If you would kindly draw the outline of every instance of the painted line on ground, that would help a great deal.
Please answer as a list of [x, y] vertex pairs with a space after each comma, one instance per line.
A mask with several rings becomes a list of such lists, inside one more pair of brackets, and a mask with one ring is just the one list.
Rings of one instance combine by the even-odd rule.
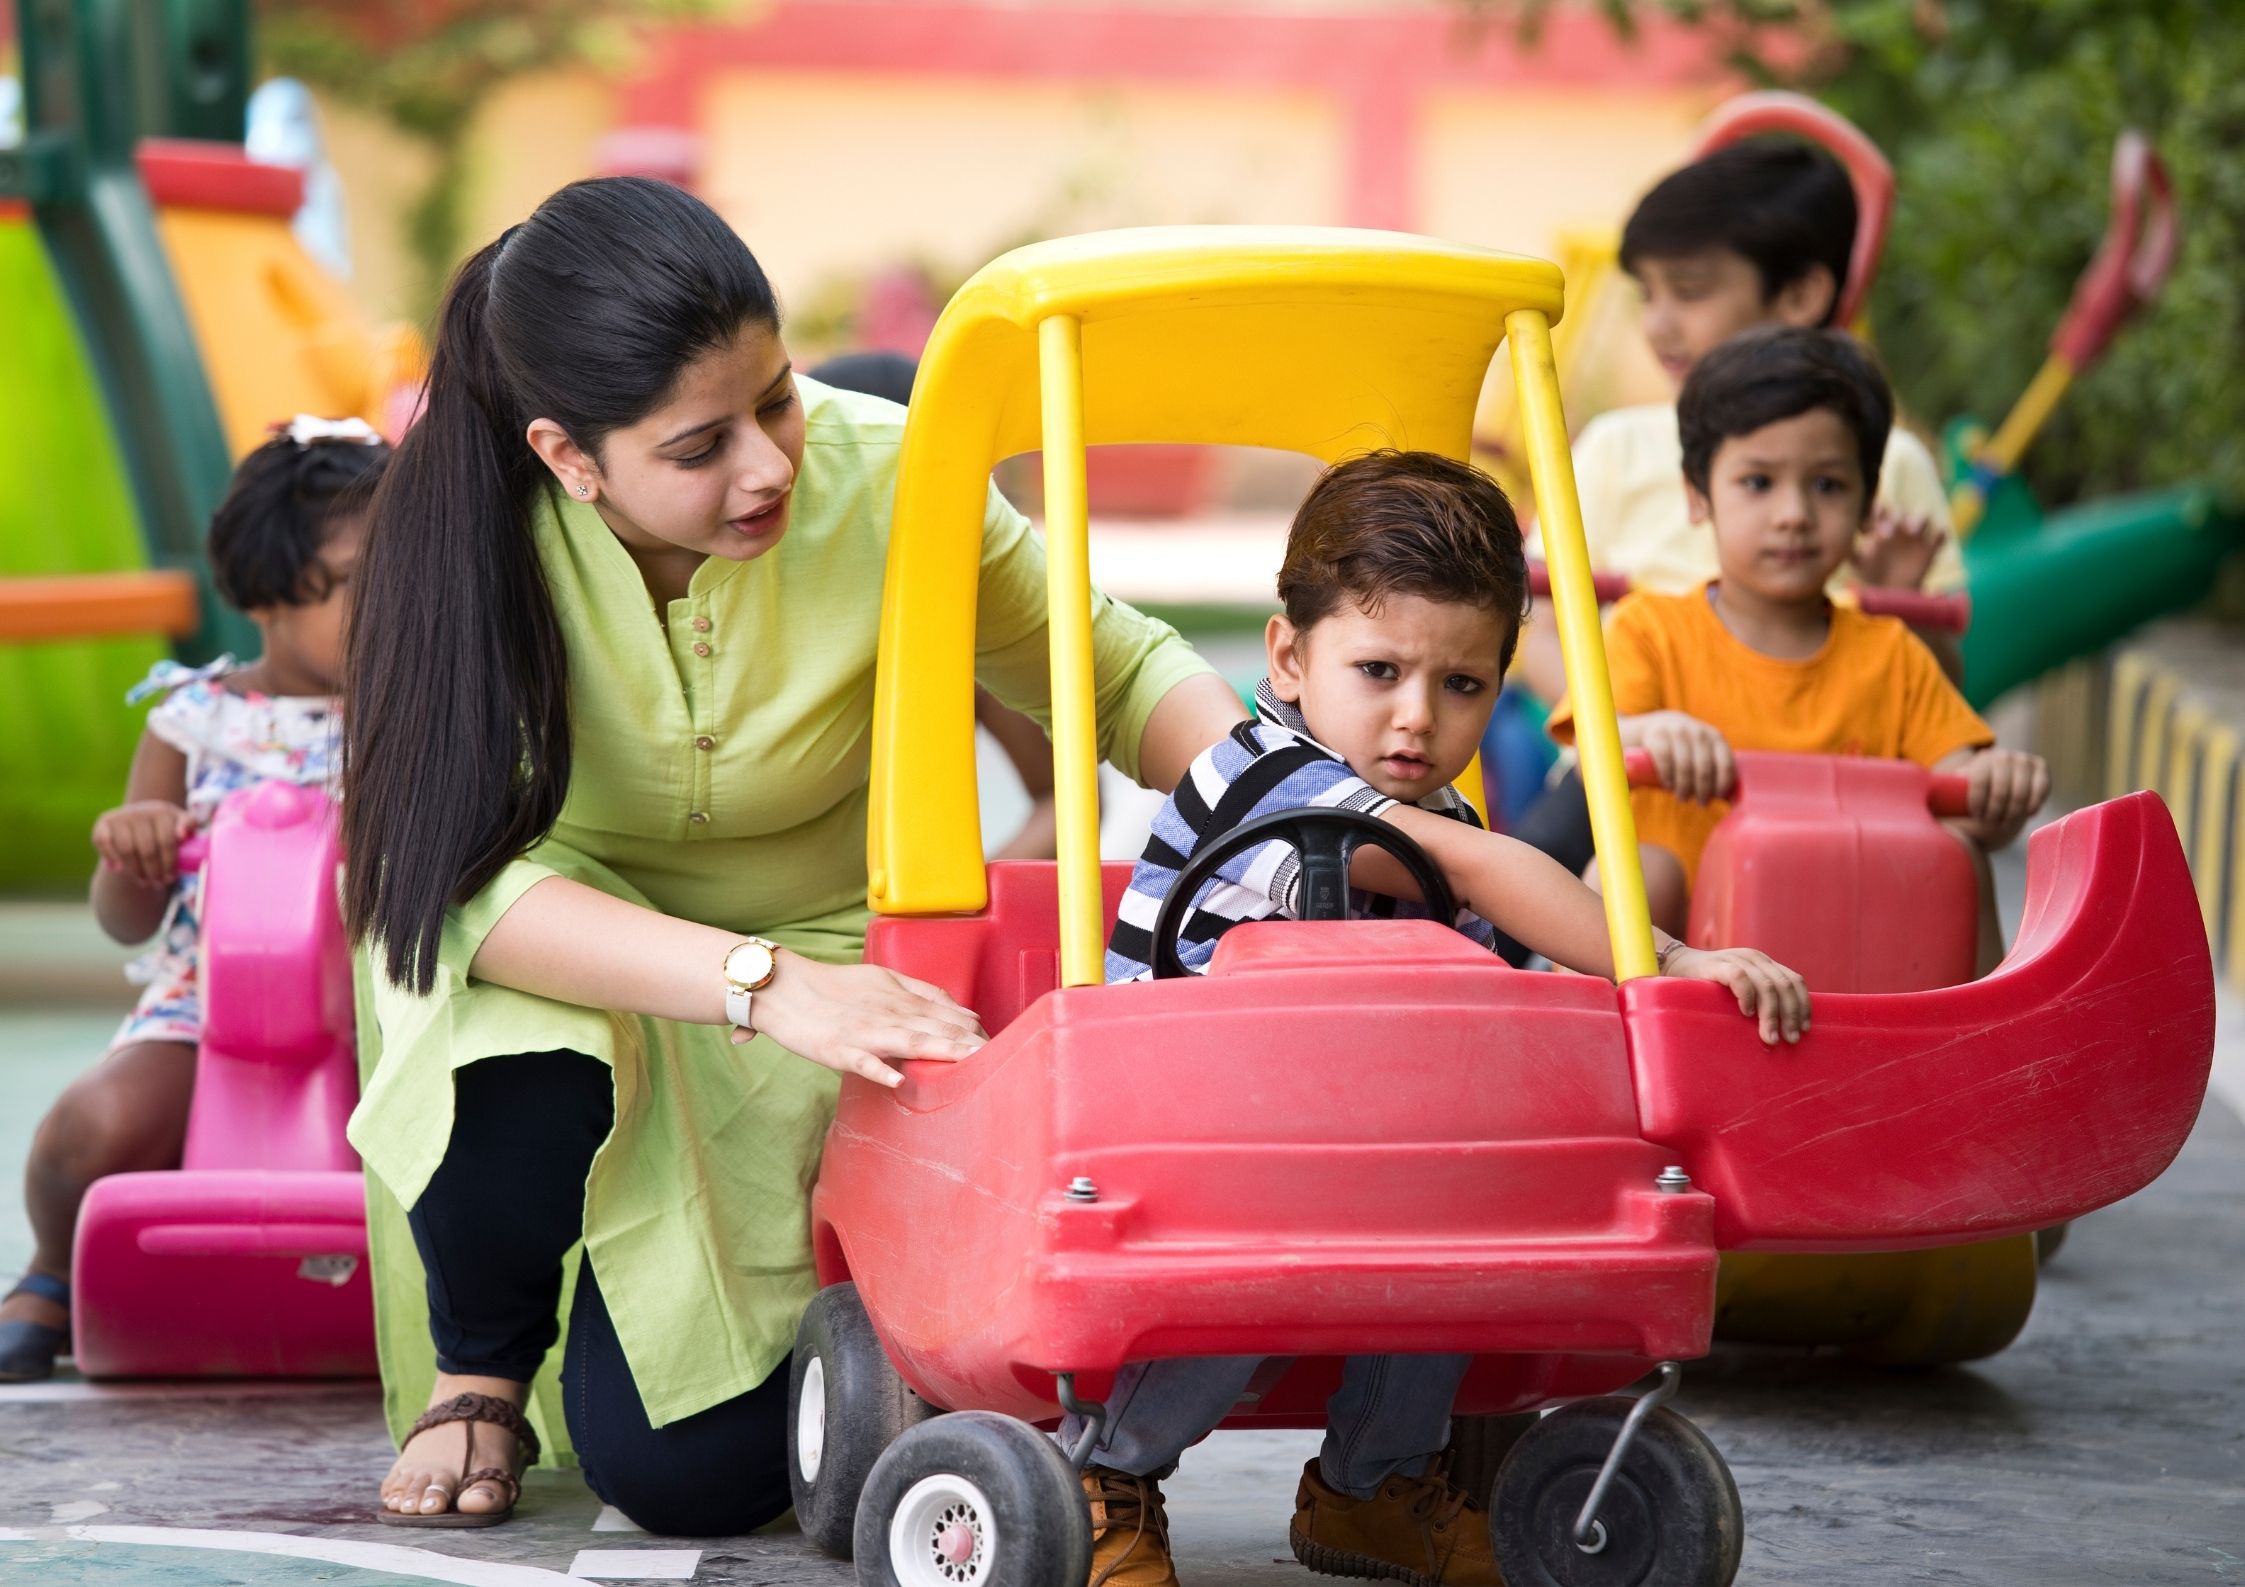
[[269, 1380], [215, 1380], [203, 1382], [91, 1383], [76, 1378], [34, 1383], [0, 1386], [0, 1406], [29, 1403], [58, 1403], [113, 1400], [254, 1399], [350, 1396], [378, 1400], [379, 1388], [377, 1380], [313, 1381]]
[[132, 1526], [72, 1526], [67, 1534], [88, 1541], [250, 1553], [317, 1560], [465, 1587], [570, 1587], [573, 1577], [545, 1568], [463, 1558], [406, 1546], [265, 1532]]
[[574, 1578], [601, 1580], [691, 1580], [696, 1572], [702, 1551], [665, 1549], [585, 1549], [576, 1555], [568, 1573]]

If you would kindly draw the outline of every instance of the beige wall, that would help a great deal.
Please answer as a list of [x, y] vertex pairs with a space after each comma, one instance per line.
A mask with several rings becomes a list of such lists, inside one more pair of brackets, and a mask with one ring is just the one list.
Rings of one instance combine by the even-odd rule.
[[[1617, 231], [1633, 203], [1656, 179], [1688, 158], [1691, 133], [1723, 94], [1722, 90], [1682, 92], [1556, 91], [1432, 95], [1421, 115], [1420, 228], [1454, 240], [1557, 258], [1562, 233]], [[1580, 356], [1570, 362], [1599, 388], [1570, 390], [1570, 407], [1592, 411], [1623, 402], [1665, 400], [1672, 389], [1638, 337], [1634, 290], [1625, 282], [1613, 283], [1594, 305], [1583, 300], [1570, 281], [1570, 313], [1594, 312]]]
[[[841, 282], [898, 263], [921, 263], [950, 280], [1028, 237], [1129, 224], [1212, 222], [1338, 223], [1344, 219], [1346, 124], [1342, 106], [1314, 92], [1041, 85], [1016, 79], [901, 79], [892, 75], [735, 72], [711, 80], [696, 111], [705, 142], [703, 192], [748, 238], [787, 301], [799, 310]], [[1466, 242], [1548, 254], [1561, 228], [1614, 226], [1648, 182], [1682, 158], [1689, 135], [1716, 92], [1538, 91], [1437, 93], [1421, 108], [1419, 229]], [[617, 117], [614, 85], [584, 71], [528, 77], [497, 92], [471, 132], [463, 243], [480, 246], [561, 184], [596, 170], [599, 144]], [[406, 213], [433, 164], [426, 148], [347, 106], [325, 104], [322, 117], [346, 189], [358, 268], [353, 293], [376, 321], [414, 313], [415, 272], [403, 237]], [[1634, 313], [1610, 300], [1596, 345], [1616, 387], [1589, 405], [1657, 395], [1665, 388], [1634, 338]]]
[[414, 298], [418, 280], [405, 235], [409, 211], [424, 188], [434, 164], [429, 148], [368, 113], [329, 98], [320, 102], [319, 114], [328, 152], [342, 182], [354, 271], [349, 291], [369, 320], [377, 324], [417, 317], [422, 310]]
[[1318, 95], [1272, 92], [1205, 93], [1131, 86], [1084, 90], [1061, 85], [949, 79], [916, 82], [885, 76], [736, 73], [714, 80], [700, 110], [705, 140], [704, 195], [743, 232], [785, 298], [803, 298], [831, 279], [905, 261], [926, 262], [948, 276], [960, 277], [1002, 249], [1033, 237], [1121, 225], [1208, 222], [1331, 222], [1338, 219], [1343, 152], [1341, 119]]

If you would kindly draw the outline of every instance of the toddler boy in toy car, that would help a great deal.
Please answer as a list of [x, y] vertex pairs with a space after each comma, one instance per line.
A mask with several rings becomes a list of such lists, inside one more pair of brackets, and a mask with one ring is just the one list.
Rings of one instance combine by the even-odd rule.
[[[1836, 330], [1788, 328], [1750, 332], [1710, 352], [1693, 368], [1678, 405], [1684, 484], [1692, 518], [1712, 540], [1718, 575], [1681, 594], [1638, 592], [1618, 604], [1607, 623], [1606, 646], [1623, 745], [1651, 751], [1665, 787], [1632, 795], [1655, 923], [1682, 930], [1700, 853], [1724, 812], [1737, 748], [1908, 759], [1971, 782], [1971, 818], [1957, 824], [1961, 834], [1985, 850], [2007, 845], [2048, 796], [2048, 771], [2039, 757], [2001, 749], [1922, 643], [1896, 618], [1870, 616], [1829, 598], [1826, 585], [1868, 530], [1894, 413], [1887, 384], [1863, 345]], [[1550, 720], [1554, 737], [1572, 739], [1572, 706], [1563, 701]]]
[[[1277, 589], [1285, 609], [1266, 628], [1269, 675], [1256, 689], [1257, 716], [1201, 755], [1161, 811], [1122, 903], [1106, 961], [1109, 982], [1148, 977], [1157, 912], [1197, 847], [1256, 817], [1306, 807], [1359, 811], [1394, 824], [1432, 858], [1462, 905], [1452, 925], [1486, 946], [1498, 927], [1563, 965], [1602, 977], [1613, 973], [1603, 909], [1591, 889], [1530, 846], [1484, 830], [1451, 782], [1469, 763], [1516, 647], [1527, 591], [1518, 521], [1500, 489], [1470, 466], [1427, 453], [1381, 452], [1338, 465], [1321, 478], [1295, 516]], [[1441, 1469], [1450, 1411], [1468, 1356], [1351, 1357], [1328, 1409], [1328, 1438], [1302, 1476], [1289, 1537], [1297, 1557], [1315, 1571], [1462, 1586], [1499, 1583], [1484, 1513]], [[1096, 1532], [1092, 1580], [1102, 1587], [1173, 1587], [1160, 1478], [1242, 1398], [1260, 1361], [1251, 1357], [1152, 1362], [1125, 1368], [1109, 1401], [1110, 1418], [1083, 1478]], [[1239, 854], [1198, 890], [1179, 937], [1179, 958], [1189, 970], [1206, 968], [1223, 934], [1238, 923], [1297, 914], [1300, 860], [1276, 841]], [[1770, 1042], [1798, 1040], [1808, 1023], [1807, 991], [1796, 974], [1753, 950], [1696, 950], [1656, 933], [1661, 973], [1723, 984]], [[1423, 917], [1416, 886], [1395, 858], [1367, 847], [1350, 862], [1357, 914]]]

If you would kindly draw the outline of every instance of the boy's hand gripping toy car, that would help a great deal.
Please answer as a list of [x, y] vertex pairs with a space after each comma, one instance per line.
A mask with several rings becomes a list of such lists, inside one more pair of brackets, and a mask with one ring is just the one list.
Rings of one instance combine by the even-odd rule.
[[357, 1096], [351, 969], [337, 901], [337, 812], [325, 792], [269, 781], [226, 799], [206, 836], [181, 856], [203, 870], [200, 978], [204, 1026], [181, 1168], [97, 1180], [83, 1201], [73, 1261], [75, 1356], [86, 1377], [367, 1375], [376, 1371], [363, 1176], [343, 1131]]
[[[1511, 1582], [1730, 1581], [1742, 1541], [1736, 1490], [1713, 1447], [1665, 1405], [1680, 1362], [1708, 1348], [1719, 1250], [1895, 1250], [2027, 1233], [2130, 1194], [2165, 1167], [2195, 1119], [2212, 1051], [2211, 967], [2173, 825], [2148, 794], [2081, 811], [2035, 837], [2028, 925], [2003, 974], [1963, 987], [1822, 997], [1803, 1043], [1769, 1050], [1719, 987], [1658, 979], [1548, 338], [1563, 286], [1549, 264], [1400, 235], [1312, 229], [1186, 228], [1111, 233], [1030, 246], [986, 266], [953, 299], [929, 344], [901, 458], [878, 674], [871, 819], [871, 959], [936, 982], [982, 1015], [992, 1041], [959, 1065], [909, 1064], [897, 1090], [845, 1080], [812, 1209], [822, 1292], [805, 1316], [791, 1373], [791, 1466], [803, 1529], [874, 1583], [1066, 1587], [1086, 1576], [1090, 1526], [1070, 1459], [1032, 1426], [1096, 1404], [1114, 1369], [1135, 1359], [1248, 1354], [1294, 1358], [1230, 1423], [1314, 1426], [1346, 1352], [1473, 1352], [1459, 1411], [1502, 1414], [1569, 1400], [1515, 1444], [1497, 1480], [1491, 1527]], [[1463, 455], [1487, 364], [1508, 338], [1525, 414], [1622, 985], [1519, 972], [1431, 921], [1261, 921], [1227, 933], [1207, 975], [1102, 987], [1102, 947], [1128, 868], [1099, 866], [1082, 448], [1088, 443], [1191, 442], [1290, 446], [1327, 461], [1385, 444]], [[972, 694], [977, 551], [991, 463], [1042, 446], [1048, 504], [1059, 863], [982, 864], [975, 807]], [[1662, 1387], [1636, 1401], [1603, 1397], [1659, 1367]]]

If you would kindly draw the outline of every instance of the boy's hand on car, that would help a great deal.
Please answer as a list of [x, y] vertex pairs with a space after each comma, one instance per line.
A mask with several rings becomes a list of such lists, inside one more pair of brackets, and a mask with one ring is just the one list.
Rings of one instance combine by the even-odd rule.
[[1757, 950], [1742, 948], [1702, 950], [1677, 944], [1662, 959], [1662, 974], [1676, 978], [1710, 981], [1723, 985], [1736, 996], [1741, 1013], [1757, 1018], [1761, 1039], [1769, 1045], [1798, 1042], [1810, 1024], [1809, 992], [1801, 975]]
[[1851, 558], [1861, 584], [1872, 587], [1913, 590], [1920, 589], [1939, 550], [1948, 538], [1947, 531], [1935, 525], [1927, 513], [1904, 514], [1881, 502], [1855, 543]]
[[1729, 796], [1735, 781], [1735, 768], [1731, 748], [1717, 729], [1680, 711], [1655, 711], [1632, 719], [1634, 744], [1651, 752], [1664, 787], [1677, 797], [1701, 803]]
[[1990, 847], [2000, 847], [2014, 838], [2027, 820], [2041, 808], [2051, 790], [2047, 764], [2040, 756], [1993, 746], [1975, 755], [1965, 769], [1970, 817], [1980, 827], [1983, 841]]
[[164, 799], [134, 802], [104, 813], [93, 826], [91, 840], [104, 865], [144, 887], [167, 887], [176, 879], [178, 847], [193, 830], [193, 819], [185, 808]]

